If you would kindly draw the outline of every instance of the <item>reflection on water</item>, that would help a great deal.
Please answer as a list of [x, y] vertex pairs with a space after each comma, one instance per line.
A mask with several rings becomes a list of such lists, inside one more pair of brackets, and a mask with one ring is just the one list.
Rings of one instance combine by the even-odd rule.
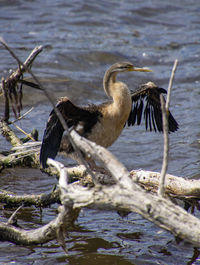
[[[148, 66], [154, 73], [125, 74], [120, 77], [132, 90], [140, 84], [152, 80], [160, 86], [167, 87], [170, 74], [174, 59], [179, 58], [179, 64], [176, 74], [172, 93], [171, 106], [172, 111], [181, 126], [179, 132], [170, 135], [170, 157], [169, 172], [178, 175], [193, 177], [199, 177], [199, 149], [200, 127], [199, 117], [200, 113], [199, 104], [200, 85], [199, 66], [200, 47], [199, 42], [199, 6], [198, 1], [179, 0], [164, 2], [160, 0], [153, 1], [130, 1], [124, 0], [94, 1], [69, 0], [29, 1], [1, 0], [0, 5], [1, 34], [21, 59], [25, 59], [31, 50], [37, 45], [44, 45], [45, 49], [38, 57], [34, 63], [33, 70], [41, 79], [46, 88], [57, 98], [66, 95], [78, 104], [99, 103], [106, 99], [102, 86], [102, 80], [105, 70], [114, 62], [126, 59], [131, 61], [137, 66]], [[177, 245], [173, 237], [168, 233], [159, 229], [136, 214], [132, 214], [127, 218], [122, 219], [115, 213], [99, 212], [86, 210], [78, 219], [79, 229], [70, 233], [70, 238], [66, 240], [69, 248], [69, 257], [65, 257], [56, 242], [50, 242], [42, 247], [24, 248], [8, 243], [1, 244], [0, 257], [0, 263], [8, 263], [15, 261], [19, 264], [109, 264], [186, 264], [193, 256], [193, 248], [183, 243]], [[144, 126], [130, 128], [126, 128], [120, 138], [110, 149], [129, 169], [136, 168], [141, 168], [158, 171], [161, 167], [162, 157], [162, 135], [144, 131]], [[43, 192], [51, 189], [56, 180], [46, 176], [35, 170], [25, 169], [9, 169], [1, 174], [1, 187], [19, 193], [24, 193], [24, 187], [28, 187], [27, 192]], [[34, 126], [39, 129], [41, 139], [47, 118], [51, 109], [50, 105], [41, 93], [31, 89], [27, 89], [24, 96], [25, 104], [25, 111], [34, 105], [35, 109], [24, 120], [20, 122], [20, 126], [27, 131]], [[37, 209], [28, 209], [20, 216], [20, 220], [24, 226], [27, 219], [36, 224], [45, 223], [52, 219], [55, 215], [55, 208], [45, 210], [42, 221]], [[6, 76], [8, 70], [17, 64], [6, 51], [0, 46], [1, 60], [0, 69], [1, 75]], [[4, 150], [9, 148], [4, 139], [0, 137], [1, 145]], [[3, 221], [8, 216], [8, 212], [2, 212]], [[0, 109], [4, 109], [1, 100]]]

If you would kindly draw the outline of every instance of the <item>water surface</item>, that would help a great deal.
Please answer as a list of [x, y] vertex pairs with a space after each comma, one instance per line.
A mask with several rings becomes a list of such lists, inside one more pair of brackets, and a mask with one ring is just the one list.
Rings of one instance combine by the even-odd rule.
[[[99, 103], [107, 99], [102, 88], [102, 80], [105, 70], [112, 64], [118, 61], [128, 60], [138, 67], [148, 66], [154, 73], [124, 73], [120, 77], [131, 89], [135, 89], [138, 85], [150, 80], [162, 87], [167, 88], [170, 75], [174, 60], [178, 58], [179, 64], [174, 81], [171, 102], [171, 109], [180, 126], [179, 132], [170, 134], [170, 159], [168, 172], [176, 175], [190, 178], [199, 176], [199, 170], [200, 154], [199, 150], [200, 126], [199, 118], [200, 80], [199, 72], [200, 48], [200, 25], [199, 21], [200, 5], [197, 1], [176, 0], [164, 2], [160, 0], [150, 1], [122, 0], [100, 1], [62, 0], [36, 1], [11, 0], [7, 1], [1, 0], [0, 5], [1, 34], [21, 59], [25, 59], [32, 49], [37, 45], [44, 45], [44, 50], [37, 58], [33, 66], [33, 71], [55, 98], [66, 95], [77, 104], [84, 105], [88, 103]], [[10, 243], [0, 243], [0, 263], [7, 264], [13, 262], [17, 264], [157, 264], [187, 264], [196, 253], [191, 246], [182, 242], [178, 245], [173, 236], [155, 226], [138, 215], [133, 213], [123, 219], [113, 212], [100, 212], [92, 210], [84, 210], [78, 220], [77, 230], [72, 231], [67, 242], [69, 249], [69, 257], [65, 256], [55, 240], [40, 247], [26, 247], [16, 246]], [[157, 171], [161, 170], [163, 135], [144, 131], [144, 126], [126, 128], [121, 136], [110, 149], [128, 169], [139, 168]], [[42, 174], [39, 170], [23, 169], [10, 169], [2, 172], [0, 181], [1, 187], [21, 194], [26, 193], [37, 193], [49, 191], [57, 180]], [[28, 132], [33, 126], [39, 130], [41, 139], [51, 107], [43, 94], [28, 87], [24, 92], [24, 113], [32, 106], [36, 107], [19, 125]], [[19, 216], [19, 220], [22, 225], [29, 228], [46, 223], [54, 218], [56, 211], [56, 206], [49, 209], [44, 209], [42, 220], [38, 209], [31, 208], [23, 211]], [[0, 76], [7, 76], [9, 69], [15, 68], [16, 64], [7, 51], [0, 47], [1, 60], [0, 67]], [[2, 150], [9, 149], [8, 143], [1, 136], [0, 141]], [[4, 221], [12, 211], [2, 211], [1, 216]], [[0, 109], [3, 110], [3, 101], [0, 97]], [[71, 165], [72, 161], [61, 160]]]

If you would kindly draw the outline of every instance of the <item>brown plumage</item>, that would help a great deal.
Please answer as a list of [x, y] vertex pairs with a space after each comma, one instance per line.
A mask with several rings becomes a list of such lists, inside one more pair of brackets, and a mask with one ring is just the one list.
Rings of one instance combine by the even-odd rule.
[[[99, 105], [90, 105], [86, 107], [79, 107], [75, 105], [66, 97], [63, 98], [58, 102], [57, 107], [62, 114], [69, 128], [73, 128], [81, 135], [92, 141], [93, 141], [102, 146], [107, 147], [114, 143], [121, 133], [125, 125], [131, 126], [135, 124], [140, 125], [143, 114], [145, 119], [146, 129], [158, 131], [162, 131], [162, 115], [160, 101], [160, 94], [167, 92], [162, 88], [158, 88], [154, 83], [150, 82], [140, 87], [137, 91], [131, 92], [125, 84], [116, 80], [116, 76], [120, 72], [137, 71], [150, 72], [150, 70], [143, 68], [137, 68], [128, 62], [121, 62], [113, 65], [107, 70], [104, 76], [103, 83], [104, 89], [107, 95], [112, 98], [112, 100]], [[61, 151], [72, 158], [77, 159], [73, 149], [69, 141], [63, 135], [64, 131], [62, 126], [54, 111], [54, 109], [50, 114], [44, 134], [40, 155], [40, 160], [43, 167], [46, 167], [47, 158], [53, 158], [57, 155], [58, 151]], [[170, 112], [169, 114], [169, 131], [173, 132], [178, 129], [178, 125]], [[145, 100], [146, 104], [144, 107], [144, 101]]]

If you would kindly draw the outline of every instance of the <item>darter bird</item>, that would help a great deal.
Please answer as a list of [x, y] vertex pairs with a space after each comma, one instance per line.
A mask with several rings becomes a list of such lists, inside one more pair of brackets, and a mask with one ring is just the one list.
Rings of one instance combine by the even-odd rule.
[[[112, 65], [106, 72], [103, 79], [103, 88], [108, 97], [112, 97], [112, 100], [98, 105], [91, 105], [84, 107], [80, 107], [75, 105], [66, 97], [60, 99], [56, 106], [60, 111], [64, 118], [69, 128], [73, 128], [82, 136], [104, 147], [109, 147], [117, 140], [126, 124], [130, 126], [135, 124], [140, 125], [142, 116], [144, 116], [147, 131], [148, 127], [150, 131], [154, 130], [159, 132], [163, 131], [162, 122], [162, 114], [160, 100], [160, 94], [162, 93], [166, 94], [166, 90], [162, 88], [157, 87], [154, 83], [150, 82], [142, 86], [137, 90], [133, 92], [130, 91], [125, 83], [116, 80], [116, 78], [119, 73], [132, 71], [149, 72], [152, 71], [144, 68], [138, 68], [129, 62], [120, 62]], [[40, 154], [40, 161], [44, 169], [47, 167], [47, 158], [55, 158], [55, 157], [59, 151], [80, 162], [71, 144], [67, 138], [63, 136], [64, 130], [54, 110], [52, 110], [49, 117], [44, 134]], [[178, 128], [178, 124], [170, 112], [168, 113], [169, 125], [169, 132], [175, 132]]]

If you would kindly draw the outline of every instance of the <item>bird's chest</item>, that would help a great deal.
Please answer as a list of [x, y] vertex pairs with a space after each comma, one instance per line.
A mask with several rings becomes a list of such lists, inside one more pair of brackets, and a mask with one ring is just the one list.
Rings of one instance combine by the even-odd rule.
[[102, 111], [102, 116], [93, 129], [91, 135], [87, 138], [92, 141], [93, 141], [102, 146], [107, 147], [113, 144], [117, 139], [121, 133], [128, 118], [130, 112], [130, 108], [126, 108], [122, 111], [119, 111], [119, 109], [116, 109], [111, 106]]

